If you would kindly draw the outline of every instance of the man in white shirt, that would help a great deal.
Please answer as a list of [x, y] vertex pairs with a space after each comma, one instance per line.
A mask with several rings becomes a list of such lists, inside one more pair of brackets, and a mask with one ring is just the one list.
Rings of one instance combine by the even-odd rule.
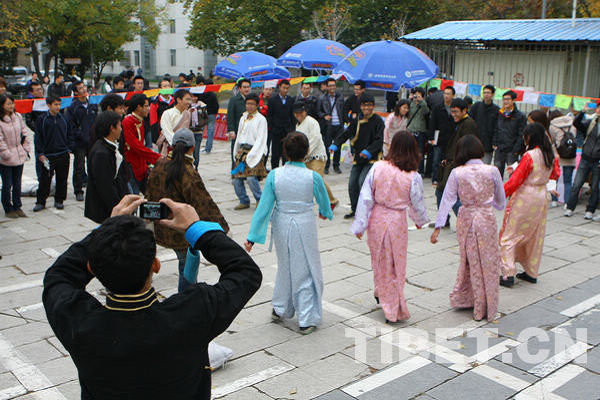
[[[324, 143], [322, 137], [319, 123], [312, 117], [308, 115], [307, 104], [301, 100], [294, 103], [293, 110], [294, 116], [297, 122], [296, 127], [296, 131], [305, 134], [309, 141], [309, 150], [305, 159], [305, 163], [308, 169], [315, 171], [324, 178], [324, 171], [327, 160], [327, 155]], [[339, 201], [333, 194], [329, 186], [324, 181], [332, 208], [333, 209], [338, 205]]]
[[245, 100], [246, 112], [244, 112], [240, 120], [237, 133], [235, 136], [235, 142], [233, 152], [235, 156], [234, 167], [231, 173], [233, 179], [232, 181], [235, 192], [240, 202], [234, 209], [240, 210], [249, 208], [250, 200], [247, 194], [244, 182], [246, 180], [254, 197], [257, 202], [259, 201], [262, 193], [258, 179], [266, 177], [267, 173], [265, 165], [267, 150], [267, 140], [268, 132], [266, 119], [262, 114], [258, 112], [259, 98], [256, 94], [251, 93], [246, 96]]
[[162, 131], [157, 143], [160, 149], [165, 140], [168, 144], [168, 146], [172, 146], [172, 142], [175, 131], [182, 128], [190, 128], [191, 115], [189, 110], [192, 100], [190, 93], [184, 89], [178, 89], [173, 96], [175, 100], [175, 106], [163, 112], [160, 122], [160, 126]]

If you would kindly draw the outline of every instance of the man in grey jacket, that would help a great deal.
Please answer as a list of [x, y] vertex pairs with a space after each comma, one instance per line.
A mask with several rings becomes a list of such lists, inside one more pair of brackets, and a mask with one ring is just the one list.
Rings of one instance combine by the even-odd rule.
[[[344, 132], [343, 117], [344, 98], [341, 93], [336, 92], [336, 81], [332, 77], [326, 80], [327, 86], [327, 92], [319, 100], [317, 108], [319, 119], [324, 120], [325, 132], [323, 139], [326, 149]], [[333, 168], [336, 173], [342, 173], [339, 167], [340, 163], [340, 150], [339, 148], [334, 152], [333, 159]], [[330, 156], [328, 152], [324, 174], [329, 174]]]
[[[422, 87], [412, 88], [409, 97], [410, 101], [409, 122], [407, 125], [407, 130], [413, 134], [417, 141], [421, 154], [424, 155], [424, 151], [427, 140], [427, 120], [429, 116], [429, 109], [425, 100], [424, 102], [425, 95], [425, 91]], [[422, 158], [418, 170], [419, 174], [424, 175], [424, 158]]]

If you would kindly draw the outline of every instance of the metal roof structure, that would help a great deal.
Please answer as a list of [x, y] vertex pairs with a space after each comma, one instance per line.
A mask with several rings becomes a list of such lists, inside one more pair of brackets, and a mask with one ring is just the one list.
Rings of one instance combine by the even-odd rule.
[[507, 41], [530, 42], [582, 42], [600, 41], [600, 18], [583, 18], [575, 20], [575, 27], [572, 26], [572, 19], [539, 19], [517, 20], [504, 20], [450, 21], [405, 35], [401, 39], [410, 40], [463, 41]]

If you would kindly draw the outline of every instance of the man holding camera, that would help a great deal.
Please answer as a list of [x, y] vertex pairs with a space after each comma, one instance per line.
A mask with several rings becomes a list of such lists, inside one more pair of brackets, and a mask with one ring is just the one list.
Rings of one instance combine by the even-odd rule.
[[[242, 248], [228, 238], [217, 223], [201, 221], [193, 207], [167, 199], [160, 200], [171, 210], [174, 218], [160, 221], [167, 227], [183, 232], [191, 248], [201, 251], [206, 259], [217, 266], [222, 276], [215, 285], [195, 284], [180, 293], [160, 302], [152, 285], [152, 276], [160, 271], [161, 265], [156, 256], [155, 238], [143, 220], [130, 214], [145, 201], [134, 195], [128, 195], [113, 209], [112, 216], [83, 240], [71, 246], [47, 271], [44, 280], [43, 302], [49, 322], [57, 337], [69, 352], [77, 368], [83, 399], [173, 399], [183, 400], [211, 399], [211, 374], [207, 348], [210, 341], [224, 331], [260, 287], [262, 276], [259, 268]], [[95, 276], [106, 288], [108, 293], [105, 306], [84, 289]]]

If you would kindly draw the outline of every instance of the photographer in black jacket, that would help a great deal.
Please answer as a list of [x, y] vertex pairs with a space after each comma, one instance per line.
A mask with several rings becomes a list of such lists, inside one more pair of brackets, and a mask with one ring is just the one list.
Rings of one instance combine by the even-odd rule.
[[[43, 302], [48, 320], [57, 337], [70, 354], [78, 370], [82, 399], [140, 400], [167, 399], [190, 400], [209, 400], [211, 396], [211, 374], [208, 353], [208, 343], [227, 328], [260, 286], [262, 278], [260, 270], [243, 248], [227, 237], [218, 223], [200, 221], [193, 206], [162, 199], [173, 214], [173, 219], [160, 221], [167, 227], [183, 232], [191, 248], [201, 252], [205, 259], [216, 265], [221, 274], [219, 282], [213, 285], [202, 283], [192, 285], [180, 293], [160, 302], [152, 285], [152, 276], [160, 271], [161, 263], [156, 257], [156, 245], [153, 232], [146, 228], [146, 222], [130, 214], [145, 201], [134, 195], [127, 195], [113, 210], [112, 217], [81, 241], [73, 245], [48, 269], [44, 278]], [[105, 306], [84, 289], [95, 276], [108, 291]]]

